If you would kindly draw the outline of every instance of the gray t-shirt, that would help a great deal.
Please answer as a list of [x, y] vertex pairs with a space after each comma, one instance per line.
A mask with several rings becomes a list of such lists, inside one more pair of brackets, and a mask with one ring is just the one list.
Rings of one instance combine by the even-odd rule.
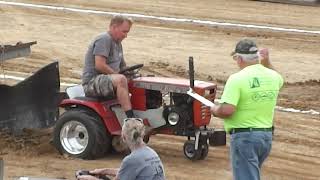
[[101, 73], [96, 70], [95, 67], [95, 56], [98, 55], [106, 57], [106, 64], [110, 66], [113, 70], [118, 71], [125, 65], [123, 54], [122, 44], [119, 42], [114, 41], [108, 31], [97, 36], [92, 42], [89, 46], [86, 54], [85, 59], [82, 77], [82, 83], [85, 84], [89, 81], [94, 77]]
[[163, 180], [165, 179], [165, 175], [163, 165], [158, 155], [154, 150], [147, 146], [145, 146], [134, 151], [129, 155], [125, 157], [121, 164], [120, 169], [118, 173], [118, 177], [122, 180]]

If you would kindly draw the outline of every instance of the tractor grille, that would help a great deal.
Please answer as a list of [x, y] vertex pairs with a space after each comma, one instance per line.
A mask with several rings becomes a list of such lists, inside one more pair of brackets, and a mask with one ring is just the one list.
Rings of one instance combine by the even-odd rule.
[[203, 120], [207, 120], [211, 118], [211, 115], [210, 108], [204, 105], [201, 105], [201, 119]]

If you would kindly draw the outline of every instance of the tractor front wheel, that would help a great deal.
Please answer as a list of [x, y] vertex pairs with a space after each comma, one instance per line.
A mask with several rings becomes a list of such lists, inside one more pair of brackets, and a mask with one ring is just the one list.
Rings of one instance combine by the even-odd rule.
[[184, 153], [184, 154], [188, 159], [193, 160], [199, 160], [199, 159], [201, 155], [201, 148], [195, 149], [195, 141], [193, 140], [189, 140], [185, 142], [183, 147]]
[[62, 154], [66, 154], [73, 157], [85, 159], [95, 159], [103, 156], [110, 150], [111, 146], [111, 135], [106, 131], [105, 127], [100, 118], [87, 112], [84, 110], [69, 110], [63, 113], [59, 119], [56, 123], [54, 130], [53, 136], [53, 142], [58, 151]]
[[203, 144], [199, 144], [199, 148], [201, 148], [201, 154], [199, 158], [199, 160], [203, 160], [207, 157], [209, 149], [209, 147], [207, 143], [201, 143]]

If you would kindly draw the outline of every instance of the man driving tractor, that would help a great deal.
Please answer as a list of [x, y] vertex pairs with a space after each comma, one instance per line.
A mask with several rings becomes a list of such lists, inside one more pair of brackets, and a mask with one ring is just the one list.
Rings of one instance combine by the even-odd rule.
[[86, 96], [91, 97], [117, 97], [118, 100], [122, 108], [125, 112], [128, 118], [132, 118], [134, 116], [129, 96], [127, 79], [123, 74], [119, 74], [120, 70], [126, 66], [123, 55], [123, 51], [121, 41], [126, 38], [129, 32], [132, 25], [132, 20], [124, 16], [120, 15], [116, 15], [111, 19], [108, 31], [97, 36], [90, 44], [86, 54], [85, 59], [84, 67], [82, 77], [82, 85]]

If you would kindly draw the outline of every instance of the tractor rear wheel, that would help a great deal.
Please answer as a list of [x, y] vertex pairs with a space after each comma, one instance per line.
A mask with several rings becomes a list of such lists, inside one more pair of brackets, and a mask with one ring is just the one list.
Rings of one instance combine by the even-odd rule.
[[95, 115], [91, 114], [84, 110], [80, 110], [72, 109], [63, 113], [59, 119], [56, 123], [54, 130], [53, 139], [54, 144], [58, 151], [62, 154], [66, 154], [73, 157], [85, 159], [95, 159], [103, 156], [110, 150], [111, 146], [111, 135], [107, 131], [101, 119]]
[[183, 151], [184, 149], [184, 154], [188, 159], [193, 160], [199, 160], [201, 155], [202, 150], [201, 148], [195, 149], [195, 140], [189, 140], [184, 143]]

